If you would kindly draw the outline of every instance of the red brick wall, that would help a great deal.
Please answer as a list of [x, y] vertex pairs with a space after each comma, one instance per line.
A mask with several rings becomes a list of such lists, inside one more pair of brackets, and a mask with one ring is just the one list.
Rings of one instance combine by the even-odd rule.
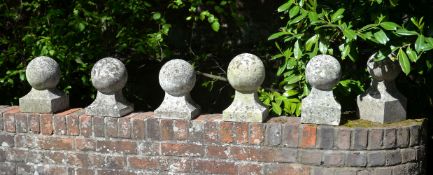
[[410, 124], [406, 126], [373, 128], [353, 128], [310, 125], [300, 124], [298, 118], [279, 117], [264, 123], [251, 123], [223, 122], [220, 115], [203, 115], [194, 120], [156, 119], [151, 112], [137, 112], [121, 118], [95, 117], [85, 115], [81, 109], [72, 109], [56, 114], [44, 114], [20, 113], [17, 107], [0, 106], [0, 174], [75, 174], [79, 175], [94, 174], [243, 174], [393, 174], [423, 174], [422, 162], [424, 154], [423, 131], [421, 124]]

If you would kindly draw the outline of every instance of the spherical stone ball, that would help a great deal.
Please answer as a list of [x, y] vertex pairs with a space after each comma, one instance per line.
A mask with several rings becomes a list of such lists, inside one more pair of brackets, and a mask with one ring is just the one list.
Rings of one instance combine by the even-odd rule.
[[330, 91], [328, 90], [330, 90], [338, 83], [341, 76], [341, 67], [338, 61], [333, 57], [329, 55], [318, 55], [314, 57], [308, 62], [308, 63], [306, 67], [306, 78], [310, 85], [317, 89]]
[[94, 87], [100, 92], [107, 94], [112, 94], [121, 90], [125, 85], [127, 81], [128, 76], [126, 68], [124, 64], [119, 60], [115, 58], [108, 57], [99, 60], [93, 67], [91, 73], [91, 80]]
[[233, 88], [240, 92], [249, 93], [255, 92], [263, 82], [265, 77], [265, 68], [263, 62], [256, 56], [252, 54], [247, 53], [243, 53], [233, 58], [229, 64], [227, 73], [227, 77], [230, 84]]
[[28, 65], [26, 69], [26, 76], [27, 80], [31, 86], [35, 89], [40, 90], [55, 88], [58, 83], [60, 79], [60, 68], [57, 62], [53, 59], [49, 57], [44, 56], [40, 56], [33, 59]]
[[192, 65], [185, 61], [180, 59], [173, 59], [164, 64], [160, 70], [159, 75], [159, 81], [160, 85], [164, 91], [171, 95], [176, 96], [180, 96], [188, 94], [193, 88], [195, 84], [196, 78], [196, 74]]
[[391, 81], [395, 79], [399, 74], [401, 72], [401, 68], [398, 63], [391, 60], [387, 58], [383, 60], [379, 61], [374, 61], [375, 54], [374, 54], [368, 59], [367, 63], [367, 67], [370, 74], [373, 78], [379, 81]]

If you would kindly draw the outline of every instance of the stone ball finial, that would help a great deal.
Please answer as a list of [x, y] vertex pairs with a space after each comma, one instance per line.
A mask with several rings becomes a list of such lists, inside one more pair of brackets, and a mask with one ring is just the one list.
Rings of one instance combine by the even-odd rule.
[[329, 55], [318, 55], [314, 57], [313, 57], [308, 63], [306, 67], [306, 78], [310, 85], [317, 89], [329, 91], [330, 90], [338, 83], [341, 76], [341, 68], [339, 62], [333, 57]]
[[95, 63], [92, 69], [91, 74], [91, 80], [94, 87], [99, 91], [106, 94], [111, 94], [120, 91], [125, 85], [127, 81], [128, 76], [126, 68], [124, 64], [119, 60], [115, 58], [108, 57], [102, 59]]
[[160, 85], [164, 91], [173, 96], [182, 96], [188, 94], [193, 88], [195, 84], [196, 80], [196, 74], [192, 65], [185, 61], [180, 59], [173, 59], [164, 64], [161, 69], [159, 73], [159, 81]]
[[374, 61], [375, 54], [368, 59], [367, 63], [367, 67], [370, 74], [373, 78], [379, 81], [391, 81], [395, 79], [399, 75], [401, 71], [401, 67], [400, 66], [397, 62], [393, 62], [393, 61], [389, 59], [385, 59], [381, 61]]
[[260, 58], [255, 55], [247, 53], [242, 53], [233, 58], [229, 64], [228, 68], [227, 73], [228, 80], [231, 86], [238, 91], [248, 93], [255, 92], [263, 82], [265, 78], [265, 68], [263, 63]]
[[53, 59], [49, 57], [44, 56], [40, 56], [33, 59], [28, 65], [26, 69], [26, 76], [27, 80], [31, 86], [35, 89], [40, 90], [55, 88], [59, 82], [60, 78], [60, 68], [57, 62]]

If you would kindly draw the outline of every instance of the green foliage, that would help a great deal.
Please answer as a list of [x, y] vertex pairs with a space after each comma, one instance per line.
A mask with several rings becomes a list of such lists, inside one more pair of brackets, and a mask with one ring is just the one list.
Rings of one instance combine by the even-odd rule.
[[[289, 0], [276, 9], [285, 23], [280, 29], [280, 31], [269, 36], [268, 40], [275, 41], [275, 45], [278, 52], [272, 58], [278, 66], [277, 74], [280, 78], [278, 83], [273, 85], [276, 90], [261, 90], [260, 97], [266, 105], [270, 106], [274, 114], [286, 114], [300, 116], [300, 100], [309, 93], [304, 74], [306, 63], [313, 57], [319, 54], [328, 54], [340, 59], [343, 65], [355, 66], [361, 62], [365, 62], [370, 55], [375, 55], [375, 61], [386, 59], [399, 62], [403, 72], [408, 75], [414, 72], [412, 66], [421, 61], [425, 63], [430, 62], [429, 57], [424, 57], [425, 53], [433, 49], [433, 39], [431, 35], [433, 22], [426, 23], [423, 16], [418, 16], [414, 13], [403, 9], [407, 7], [411, 2], [387, 1], [378, 0], [348, 1], [298, 0]], [[368, 79], [367, 74], [358, 71], [366, 68], [362, 64], [363, 68], [356, 70], [343, 71], [343, 76], [337, 88], [337, 98], [343, 96], [353, 96], [362, 91], [364, 87], [362, 81]], [[425, 70], [422, 66], [416, 73], [421, 73]]]

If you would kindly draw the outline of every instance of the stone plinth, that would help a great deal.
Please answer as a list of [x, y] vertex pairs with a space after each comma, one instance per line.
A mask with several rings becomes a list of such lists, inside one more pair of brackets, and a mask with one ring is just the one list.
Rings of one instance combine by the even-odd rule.
[[258, 100], [257, 93], [256, 91], [263, 82], [265, 77], [265, 69], [262, 61], [256, 56], [252, 54], [247, 53], [243, 53], [233, 58], [229, 65], [227, 73], [228, 80], [230, 84], [236, 91], [234, 100], [230, 106], [223, 111], [223, 120], [226, 121], [249, 122], [262, 122], [266, 119], [268, 112], [267, 108]]
[[26, 69], [26, 76], [27, 80], [32, 87], [31, 91], [26, 95], [19, 99], [20, 112], [31, 112], [48, 113], [52, 113], [60, 111], [65, 109], [69, 107], [69, 99], [67, 95], [55, 88], [60, 80], [60, 70], [59, 66], [57, 62], [51, 58], [43, 56], [39, 56], [32, 60], [28, 65]]
[[374, 61], [374, 55], [369, 58], [367, 65], [369, 72], [372, 77], [371, 85], [367, 91], [357, 97], [358, 113], [361, 119], [369, 120], [374, 122], [385, 123], [401, 121], [406, 119], [406, 108], [407, 100], [397, 89], [394, 81], [395, 79], [401, 71], [400, 67], [397, 62], [393, 62], [389, 59], [387, 59], [377, 62]]
[[306, 76], [308, 83], [312, 86], [312, 90], [308, 96], [302, 100], [301, 122], [304, 123], [324, 124], [331, 125], [339, 125], [341, 116], [341, 105], [335, 100], [332, 89], [338, 83], [341, 76], [341, 68], [339, 63], [334, 57], [327, 55], [319, 55], [312, 58], [308, 63], [306, 69]]
[[160, 71], [159, 76], [159, 82], [162, 88], [165, 92], [165, 96], [163, 101], [159, 107], [154, 111], [156, 117], [165, 118], [192, 119], [198, 115], [200, 111], [200, 107], [193, 101], [190, 95], [190, 92], [193, 88], [195, 84], [196, 79], [196, 75], [193, 67], [187, 62], [183, 60], [178, 59], [174, 59], [164, 64]]
[[121, 117], [130, 113], [133, 111], [133, 105], [126, 100], [123, 95], [122, 90], [125, 85], [127, 81], [128, 76], [126, 68], [122, 62], [115, 58], [106, 57], [100, 60], [96, 63], [92, 69], [91, 75], [91, 79], [93, 86], [98, 90], [96, 98], [92, 104], [85, 108], [86, 115], [104, 116], [113, 117]]

